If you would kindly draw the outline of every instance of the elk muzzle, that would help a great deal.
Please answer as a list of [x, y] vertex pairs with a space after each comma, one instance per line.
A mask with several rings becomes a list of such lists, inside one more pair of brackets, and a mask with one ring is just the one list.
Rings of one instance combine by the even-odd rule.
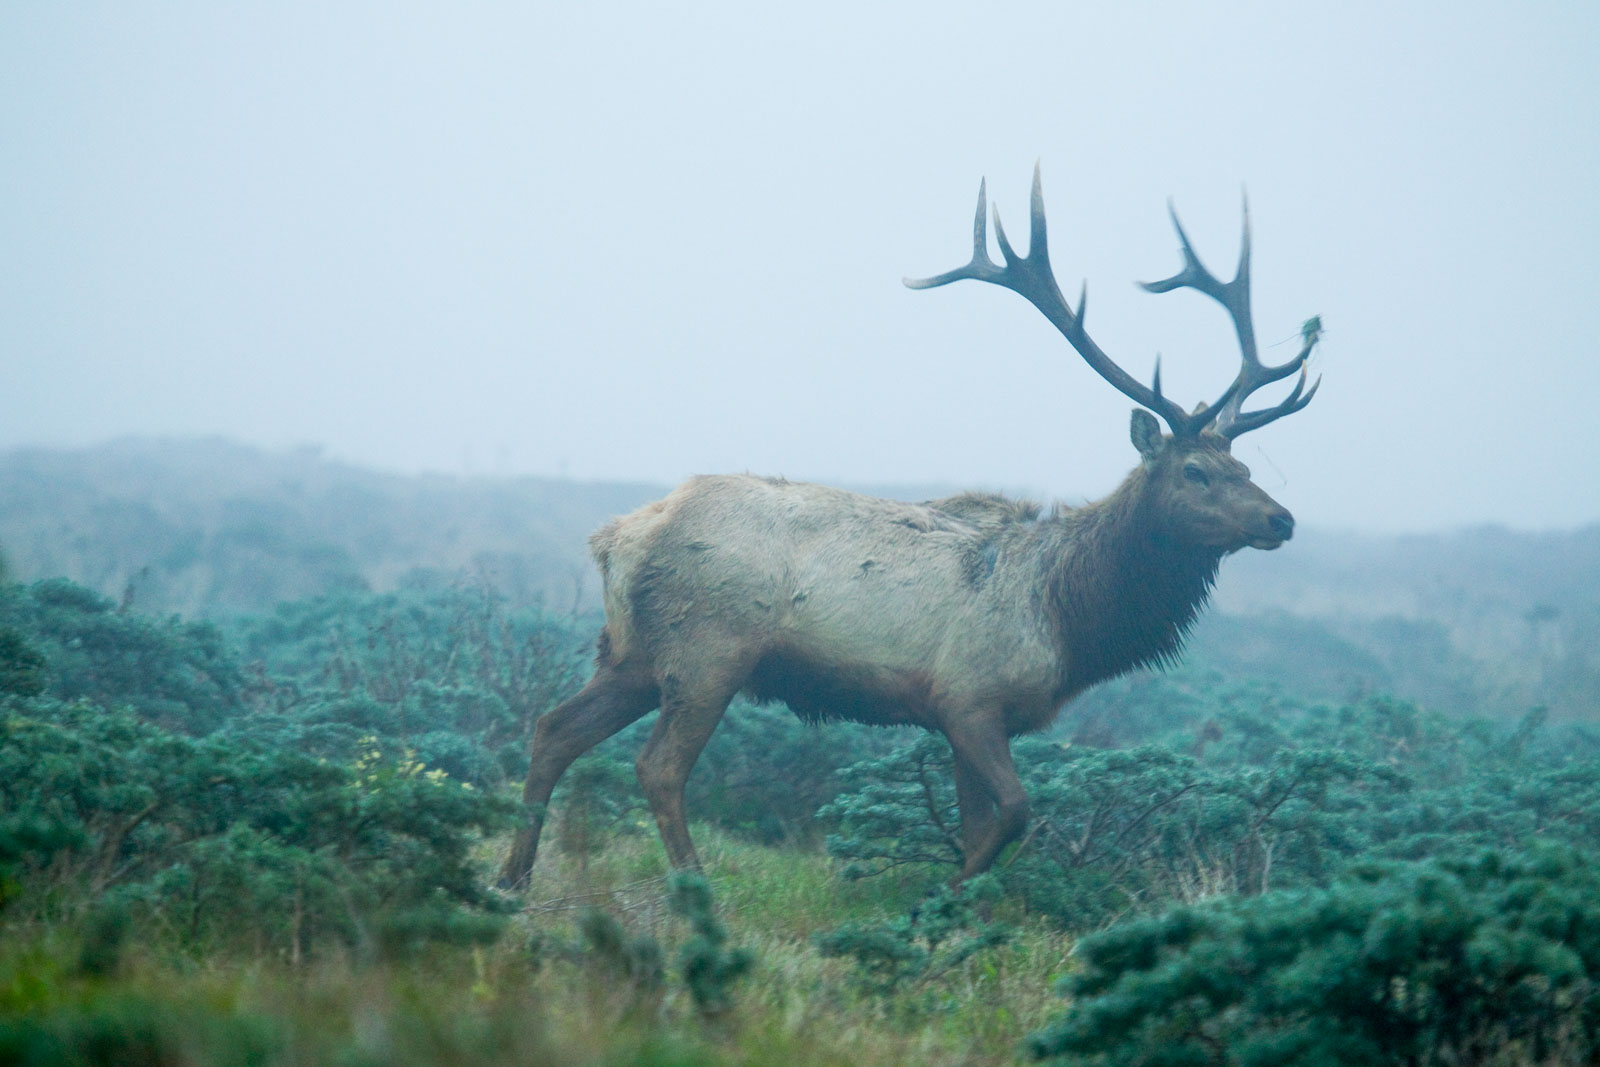
[[1258, 535], [1249, 542], [1250, 547], [1265, 550], [1273, 550], [1292, 538], [1295, 524], [1294, 518], [1288, 510], [1281, 507], [1277, 507], [1267, 513], [1265, 517], [1266, 532]]

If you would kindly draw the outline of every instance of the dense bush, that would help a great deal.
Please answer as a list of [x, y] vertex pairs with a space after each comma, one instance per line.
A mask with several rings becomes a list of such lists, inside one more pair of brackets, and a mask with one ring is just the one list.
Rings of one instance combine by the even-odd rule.
[[885, 920], [855, 920], [818, 935], [813, 939], [824, 956], [852, 958], [857, 965], [857, 981], [866, 989], [881, 996], [899, 995], [937, 980], [983, 950], [1001, 945], [1012, 935], [1009, 926], [985, 917], [985, 911], [1000, 897], [1000, 885], [993, 875], [982, 875], [957, 888], [946, 885], [935, 886], [908, 913]]
[[[1191, 712], [1192, 733], [1169, 732], [1159, 741], [1113, 750], [1023, 738], [1012, 745], [1034, 814], [1023, 838], [996, 866], [1010, 896], [1078, 930], [1092, 929], [1119, 916], [1226, 894], [1257, 894], [1275, 889], [1324, 885], [1353, 862], [1375, 858], [1425, 858], [1448, 848], [1509, 846], [1539, 837], [1600, 853], [1600, 759], [1585, 730], [1550, 728], [1538, 712], [1512, 724], [1451, 720], [1384, 697], [1341, 705], [1305, 705], [1218, 693], [1205, 719]], [[938, 736], [927, 736], [843, 771], [844, 791], [818, 813], [835, 828], [827, 844], [853, 878], [926, 863], [949, 870], [962, 860], [949, 748]]]
[[1587, 856], [1561, 847], [1396, 865], [1355, 867], [1328, 889], [1281, 892], [1178, 909], [1159, 917], [1125, 922], [1079, 942], [1080, 971], [1064, 982], [1074, 1006], [1056, 1023], [1030, 1040], [1038, 1057], [1071, 1056], [1072, 1062], [1107, 1065], [1380, 1065], [1588, 1063], [1600, 1049], [1600, 876]]
[[[1026, 739], [1014, 743], [1014, 753], [1034, 814], [1024, 838], [997, 868], [1010, 894], [1076, 928], [1091, 928], [1123, 912], [1227, 892], [1260, 893], [1276, 884], [1317, 882], [1366, 843], [1354, 810], [1367, 806], [1374, 792], [1387, 796], [1398, 784], [1392, 772], [1330, 749], [1279, 750], [1262, 766], [1215, 768], [1156, 744], [1124, 750], [1099, 750]], [[959, 865], [962, 855], [949, 749], [941, 737], [927, 736], [886, 756], [854, 765], [844, 773], [849, 788], [819, 813], [839, 826], [828, 840], [829, 850], [846, 861], [847, 877], [873, 876], [906, 864]]]
[[234, 625], [242, 656], [255, 667], [260, 692], [254, 730], [275, 732], [280, 743], [335, 759], [355, 759], [364, 736], [372, 735], [414, 751], [421, 761], [483, 789], [521, 778], [533, 720], [581, 684], [593, 627], [573, 620], [557, 619], [532, 609], [514, 610], [486, 589], [416, 586], [388, 594], [344, 594], [282, 605], [267, 618], [242, 620]]
[[30, 916], [56, 919], [112, 905], [186, 950], [209, 951], [231, 945], [298, 958], [332, 946], [393, 953], [426, 938], [471, 939], [492, 935], [500, 909], [468, 857], [475, 840], [507, 824], [511, 802], [428, 766], [393, 736], [358, 735], [346, 761], [331, 760], [303, 745], [287, 744], [279, 715], [254, 712], [253, 694], [217, 630], [126, 615], [76, 587], [54, 582], [0, 595], [13, 626], [0, 636], [0, 920]]
[[866, 756], [890, 751], [906, 738], [903, 733], [843, 721], [817, 725], [802, 721], [782, 705], [760, 706], [736, 699], [699, 758], [685, 793], [691, 817], [706, 820], [755, 842], [813, 847], [822, 843], [816, 812], [841, 790], [840, 771]]
[[[296, 959], [331, 946], [393, 952], [430, 938], [467, 939], [490, 935], [500, 908], [469, 856], [474, 842], [509, 823], [533, 720], [581, 683], [588, 639], [584, 624], [519, 610], [480, 590], [416, 587], [385, 595], [352, 594], [283, 606], [270, 618], [238, 621], [231, 632], [132, 614], [68, 582], [0, 587], [0, 900], [12, 915], [67, 915], [110, 899], [195, 953], [232, 943]], [[785, 711], [739, 704], [707, 751], [689, 789], [694, 815], [756, 840], [806, 842], [815, 808], [838, 789], [834, 773], [879, 738], [861, 727], [810, 728]], [[562, 783], [550, 844], [580, 857], [592, 854], [617, 833], [647, 826], [631, 766], [649, 719], [580, 760]]]
[[492, 931], [494, 908], [467, 856], [474, 839], [505, 824], [510, 803], [428, 770], [409, 756], [374, 747], [354, 766], [342, 766], [232, 735], [197, 739], [165, 730], [126, 709], [108, 709], [85, 702], [6, 698], [0, 706], [0, 861], [10, 868], [6, 905], [48, 915], [110, 896], [137, 910], [141, 919], [199, 951], [234, 943], [296, 957], [329, 944], [394, 949], [419, 934], [472, 936]]
[[[112, 602], [91, 591], [59, 578], [27, 587], [0, 584], [0, 633], [8, 632], [33, 650], [41, 689], [64, 701], [85, 700], [104, 706], [133, 707], [141, 717], [170, 729], [197, 735], [207, 733], [245, 709], [247, 684], [236, 659], [229, 653], [221, 631], [211, 624], [154, 618], [118, 610]], [[0, 665], [9, 660], [0, 638]]]

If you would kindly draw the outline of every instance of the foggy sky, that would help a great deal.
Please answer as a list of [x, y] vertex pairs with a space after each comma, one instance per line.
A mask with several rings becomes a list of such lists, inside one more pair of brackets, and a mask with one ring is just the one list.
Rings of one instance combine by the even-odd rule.
[[1238, 359], [1223, 311], [1196, 294], [1146, 295], [1131, 283], [1171, 275], [1180, 263], [1164, 204], [1171, 196], [1208, 266], [1231, 274], [1245, 185], [1255, 228], [1255, 325], [1270, 360], [1287, 358], [1302, 320], [1324, 317], [1323, 390], [1308, 410], [1240, 439], [1235, 451], [1302, 523], [1386, 531], [1493, 522], [1536, 528], [1600, 521], [1594, 409], [1600, 402], [1600, 5], [1558, 4], [808, 3], [448, 5], [7, 4], [0, 11], [0, 447], [86, 445], [120, 435], [222, 435], [273, 448], [320, 443], [336, 458], [398, 470], [673, 481], [693, 472], [740, 470], [855, 483], [898, 481], [1009, 488], [1075, 500], [1106, 493], [1137, 458], [1126, 434], [1129, 408], [1018, 295], [972, 282], [916, 293], [899, 282], [965, 263], [979, 177], [1021, 242], [1033, 161], [1042, 161], [1054, 264], [1065, 291], [1088, 279], [1090, 333], [1144, 381], [1159, 350], [1165, 391], [1187, 404], [1216, 397]]

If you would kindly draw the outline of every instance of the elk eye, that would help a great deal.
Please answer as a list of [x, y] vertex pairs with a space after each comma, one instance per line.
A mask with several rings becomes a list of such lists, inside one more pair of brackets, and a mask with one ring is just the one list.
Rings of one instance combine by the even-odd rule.
[[1193, 463], [1184, 465], [1183, 474], [1186, 480], [1202, 487], [1209, 487], [1209, 478], [1202, 468]]

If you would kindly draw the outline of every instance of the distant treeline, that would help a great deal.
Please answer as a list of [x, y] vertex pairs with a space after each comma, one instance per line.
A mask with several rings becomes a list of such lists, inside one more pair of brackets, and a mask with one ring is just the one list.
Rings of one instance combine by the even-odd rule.
[[[391, 475], [340, 465], [311, 450], [273, 454], [221, 441], [126, 441], [86, 450], [24, 450], [0, 456], [0, 551], [18, 581], [63, 575], [139, 612], [217, 619], [268, 612], [278, 603], [338, 592], [386, 592], [408, 584], [489, 586], [513, 605], [576, 616], [597, 610], [599, 589], [584, 540], [602, 522], [661, 495], [663, 486]], [[1319, 698], [1385, 691], [1465, 714], [1514, 714], [1545, 705], [1556, 719], [1587, 718], [1600, 694], [1600, 526], [1563, 533], [1521, 533], [1489, 528], [1447, 534], [1383, 538], [1308, 531], [1279, 553], [1241, 553], [1225, 563], [1214, 606], [1195, 633], [1194, 653], [1221, 671], [1271, 678], [1292, 691]], [[942, 487], [872, 490], [913, 500], [938, 494]]]

